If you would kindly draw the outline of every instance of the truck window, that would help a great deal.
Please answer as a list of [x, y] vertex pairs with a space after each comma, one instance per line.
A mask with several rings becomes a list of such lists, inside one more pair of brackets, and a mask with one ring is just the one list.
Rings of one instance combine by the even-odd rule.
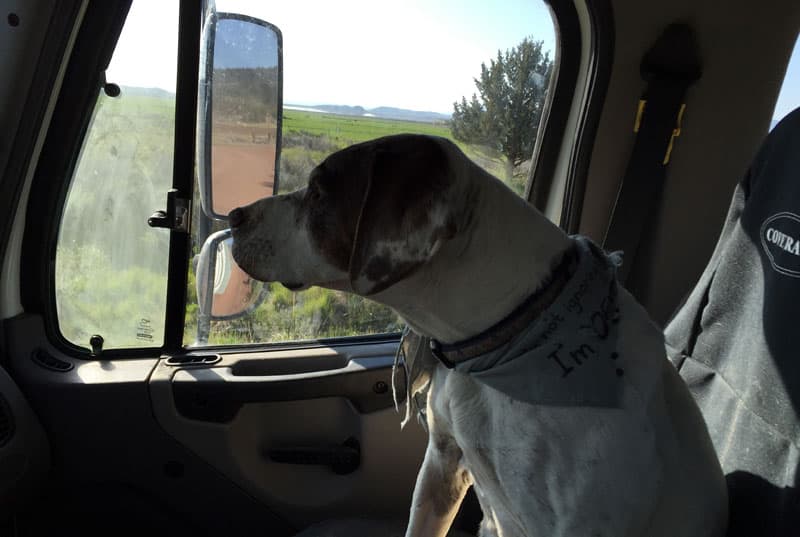
[[135, 1], [131, 8], [106, 74], [107, 81], [120, 86], [119, 96], [99, 89], [92, 120], [75, 169], [61, 219], [55, 262], [55, 296], [59, 329], [63, 337], [75, 345], [88, 347], [91, 335], [103, 336], [104, 348], [159, 347], [163, 344], [169, 243], [169, 231], [150, 228], [146, 221], [154, 210], [163, 206], [166, 193], [172, 185], [173, 143], [178, 17], [178, 2], [149, 2]]
[[[217, 0], [216, 10], [261, 18], [279, 27], [283, 37], [283, 115], [278, 180], [279, 194], [303, 187], [311, 170], [328, 155], [351, 144], [386, 135], [404, 132], [432, 134], [452, 139], [471, 158], [522, 196], [535, 155], [533, 150], [555, 67], [556, 41], [552, 15], [543, 2], [411, 2], [389, 8], [374, 2], [317, 3], [310, 14], [306, 4]], [[153, 3], [134, 0], [105, 78], [120, 88], [119, 96], [99, 89], [92, 120], [75, 168], [61, 220], [55, 260], [55, 298], [60, 334], [72, 344], [87, 348], [92, 335], [102, 335], [105, 349], [163, 346], [170, 231], [148, 227], [147, 218], [163, 205], [172, 181], [178, 16], [178, 1]], [[352, 295], [316, 288], [294, 293], [277, 284], [266, 284], [250, 314], [237, 318], [199, 319], [196, 262], [188, 266], [186, 311], [168, 315], [185, 315], [184, 345], [191, 346], [259, 344], [390, 333], [400, 331], [403, 323], [387, 308]], [[204, 220], [195, 194], [192, 225], [193, 255], [198, 256], [206, 236], [225, 227], [224, 222]]]
[[[523, 196], [534, 155], [533, 149], [555, 59], [555, 33], [550, 13], [542, 1], [486, 3], [468, 2], [409, 2], [388, 9], [375, 2], [316, 3], [311, 14], [307, 5], [289, 2], [274, 4], [217, 0], [217, 11], [242, 13], [271, 22], [280, 28], [283, 36], [284, 68], [282, 141], [278, 182], [280, 194], [305, 186], [310, 171], [328, 155], [351, 144], [391, 134], [407, 132], [438, 135], [454, 140], [471, 159], [507, 183], [513, 191]], [[211, 321], [209, 328], [199, 316], [194, 267], [190, 267], [184, 343], [190, 346], [267, 343], [397, 332], [403, 325], [390, 309], [353, 295], [315, 287], [294, 293], [277, 283], [266, 284], [260, 305], [243, 318]], [[194, 254], [198, 254], [208, 232], [225, 228], [224, 223], [202, 223], [194, 219]], [[228, 269], [225, 277], [237, 277], [235, 269]]]
[[784, 117], [791, 111], [800, 106], [800, 36], [798, 36], [789, 62], [781, 89], [775, 107], [770, 125], [770, 130]]

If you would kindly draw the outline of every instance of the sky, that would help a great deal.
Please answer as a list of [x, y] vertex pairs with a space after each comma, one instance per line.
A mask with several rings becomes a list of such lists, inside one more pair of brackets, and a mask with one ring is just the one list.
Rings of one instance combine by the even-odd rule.
[[[336, 0], [295, 0], [287, 2], [270, 2], [259, 0], [216, 0], [218, 11], [237, 12], [257, 17], [277, 25], [282, 30], [284, 59], [284, 103], [302, 105], [335, 104], [366, 107], [389, 106], [451, 114], [453, 102], [476, 91], [473, 79], [480, 73], [480, 64], [495, 57], [498, 49], [505, 50], [515, 46], [527, 35], [543, 41], [545, 49], [554, 50], [555, 42], [553, 23], [548, 9], [541, 0]], [[178, 0], [136, 0], [133, 5], [108, 72], [108, 80], [119, 84], [161, 88], [174, 92], [177, 40]], [[798, 40], [773, 117], [778, 120], [800, 104], [800, 44]], [[134, 38], [145, 34], [148, 39]]]
[[214, 69], [221, 68], [273, 68], [277, 66], [279, 60], [277, 35], [270, 29], [237, 19], [227, 18], [217, 21], [213, 63]]
[[[358, 0], [273, 2], [245, 0], [216, 0], [217, 10], [244, 13], [277, 25], [282, 30], [284, 59], [284, 102], [303, 105], [326, 104], [360, 105], [367, 108], [385, 106], [450, 113], [453, 102], [476, 91], [473, 79], [480, 73], [480, 64], [495, 57], [499, 48], [505, 50], [515, 46], [526, 36], [543, 41], [546, 49], [553, 50], [555, 41], [553, 23], [548, 9], [541, 0], [393, 0]], [[174, 57], [169, 55], [178, 45], [173, 29], [177, 19], [177, 1], [137, 0], [133, 4], [107, 78], [123, 85], [152, 86], [174, 91]], [[131, 36], [148, 35], [146, 43]]]
[[782, 88], [777, 101], [773, 116], [774, 121], [782, 118], [794, 109], [800, 106], [800, 35], [795, 44], [793, 53], [789, 63]]

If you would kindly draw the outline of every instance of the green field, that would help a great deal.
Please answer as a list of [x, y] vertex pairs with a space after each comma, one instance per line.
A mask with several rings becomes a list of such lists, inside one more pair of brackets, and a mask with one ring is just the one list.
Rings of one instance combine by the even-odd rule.
[[[56, 257], [56, 298], [60, 332], [71, 342], [86, 347], [92, 334], [103, 335], [107, 348], [160, 346], [163, 335], [169, 242], [169, 232], [148, 227], [146, 218], [162, 205], [172, 181], [173, 155], [174, 99], [128, 90], [122, 98], [100, 97], [75, 174], [64, 213]], [[403, 325], [390, 309], [356, 296], [317, 288], [294, 294], [277, 284], [270, 284], [270, 291], [262, 304], [246, 318], [211, 323], [210, 343], [225, 344], [259, 343], [398, 331]], [[402, 133], [418, 133], [453, 138], [446, 123], [431, 123], [284, 110], [279, 180], [279, 192], [287, 192], [306, 185], [311, 170], [333, 152], [352, 144], [387, 135]], [[198, 314], [194, 266], [189, 266], [184, 342], [191, 346], [197, 334]], [[468, 156], [496, 176], [504, 178], [504, 160], [487, 149], [456, 142]], [[515, 177], [508, 184], [520, 193], [525, 183]], [[193, 234], [192, 254], [197, 255], [202, 245]], [[198, 210], [192, 229], [197, 229]]]
[[325, 136], [334, 141], [340, 141], [346, 144], [361, 142], [383, 136], [408, 132], [440, 136], [453, 139], [449, 128], [445, 123], [432, 123], [365, 117], [359, 117], [284, 109], [283, 122], [283, 133], [309, 133], [315, 135]]
[[[330, 153], [353, 144], [393, 134], [410, 133], [439, 136], [452, 140], [469, 157], [479, 165], [497, 177], [505, 180], [505, 158], [489, 149], [464, 143], [454, 139], [448, 125], [443, 122], [432, 123], [369, 117], [350, 116], [328, 113], [284, 109], [282, 129], [282, 159], [280, 177], [280, 192], [288, 192], [304, 185], [310, 171]], [[523, 194], [525, 177], [521, 174], [507, 181], [510, 187], [519, 194]]]

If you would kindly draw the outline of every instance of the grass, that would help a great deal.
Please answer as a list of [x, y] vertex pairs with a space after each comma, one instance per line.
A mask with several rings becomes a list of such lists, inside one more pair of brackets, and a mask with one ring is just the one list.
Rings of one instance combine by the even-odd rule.
[[[470, 145], [454, 139], [448, 125], [442, 122], [434, 123], [380, 118], [348, 116], [321, 112], [314, 112], [284, 109], [282, 131], [284, 136], [290, 135], [309, 135], [327, 139], [332, 149], [340, 149], [352, 144], [384, 136], [405, 133], [425, 134], [443, 137], [452, 141], [470, 158], [495, 176], [504, 179], [505, 170], [504, 157], [484, 148]], [[521, 194], [519, 186], [515, 184], [511, 187]], [[283, 152], [291, 148], [284, 146]]]
[[[91, 334], [103, 334], [108, 349], [160, 344], [163, 338], [167, 273], [168, 234], [148, 227], [145, 222], [154, 209], [163, 205], [164, 196], [172, 181], [174, 100], [127, 93], [122, 99], [101, 98], [86, 140], [64, 212], [56, 259], [56, 292], [59, 328], [64, 336], [77, 345], [87, 346]], [[256, 343], [396, 331], [402, 324], [389, 309], [359, 297], [317, 288], [294, 294], [274, 284], [264, 303], [247, 318], [212, 323], [211, 341], [219, 344]], [[430, 134], [453, 140], [447, 124], [348, 116], [292, 110], [284, 110], [280, 184], [284, 192], [304, 185], [312, 168], [332, 152], [352, 144], [392, 134], [407, 133]], [[503, 159], [486, 149], [455, 142], [469, 157], [498, 177], [504, 176]], [[198, 311], [193, 268], [189, 266], [185, 342], [190, 345], [196, 336]], [[143, 340], [142, 325], [153, 328]], [[196, 253], [202, 245], [193, 244]]]
[[357, 143], [383, 136], [410, 132], [440, 136], [453, 140], [449, 127], [442, 123], [429, 123], [366, 117], [359, 117], [284, 109], [283, 122], [283, 133], [306, 133], [319, 136], [327, 136], [335, 145]]

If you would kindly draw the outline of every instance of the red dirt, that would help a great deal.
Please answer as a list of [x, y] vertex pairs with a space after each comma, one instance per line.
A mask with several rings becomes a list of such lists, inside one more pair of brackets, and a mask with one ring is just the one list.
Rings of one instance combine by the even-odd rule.
[[226, 288], [227, 292], [223, 294], [214, 294], [212, 302], [212, 315], [217, 316], [225, 316], [243, 311], [252, 302], [255, 297], [252, 296], [252, 287], [250, 283], [251, 278], [239, 266], [234, 263], [231, 268], [230, 278]]
[[225, 215], [233, 209], [273, 194], [275, 159], [275, 145], [268, 144], [216, 144], [212, 146], [211, 168], [213, 185], [212, 189], [214, 210], [218, 214]]

